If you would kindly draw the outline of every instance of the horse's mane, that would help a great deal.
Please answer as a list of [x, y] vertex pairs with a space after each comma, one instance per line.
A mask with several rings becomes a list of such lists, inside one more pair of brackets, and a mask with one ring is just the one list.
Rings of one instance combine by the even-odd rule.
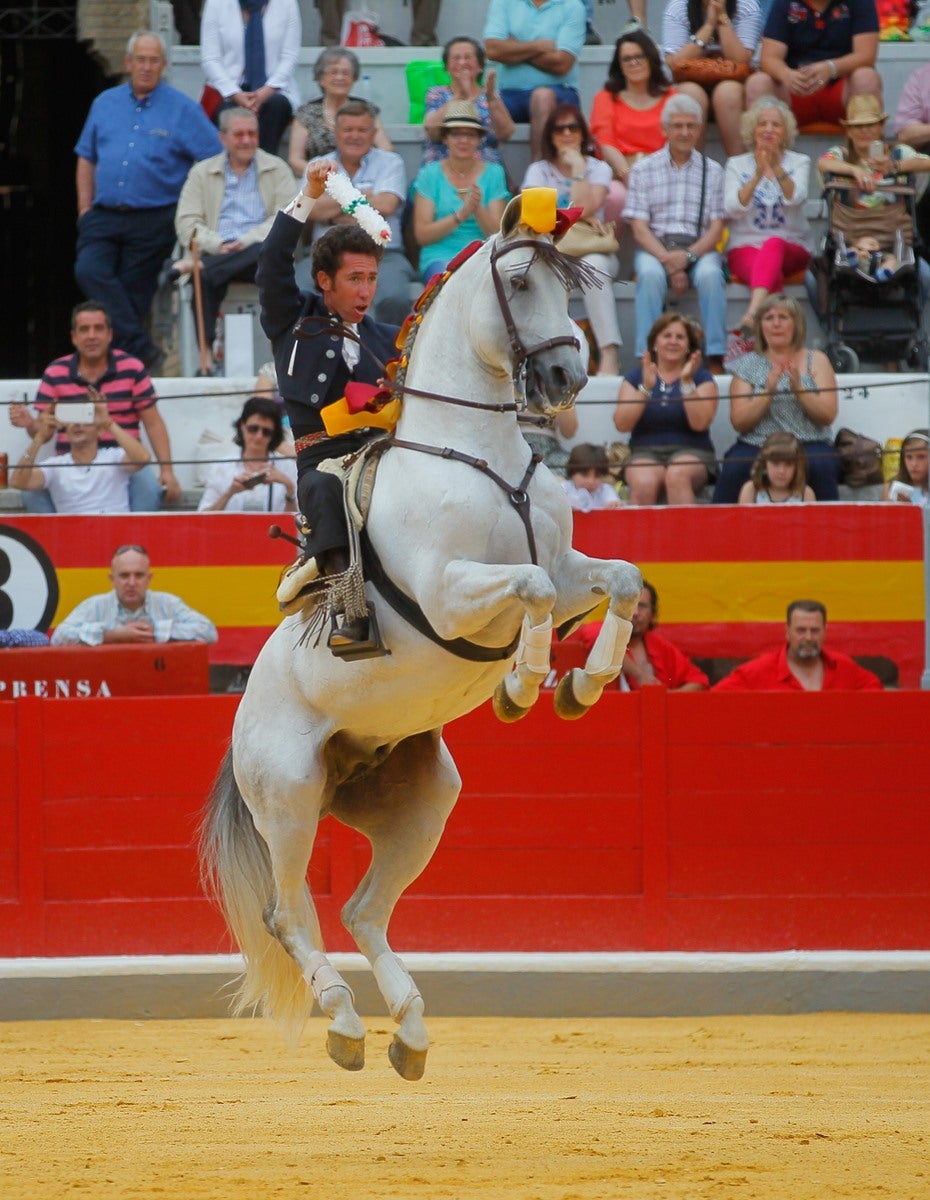
[[534, 258], [540, 258], [553, 272], [568, 291], [577, 290], [607, 282], [608, 278], [602, 271], [581, 259], [570, 256], [561, 251], [556, 243], [546, 240], [538, 240], [534, 252]]

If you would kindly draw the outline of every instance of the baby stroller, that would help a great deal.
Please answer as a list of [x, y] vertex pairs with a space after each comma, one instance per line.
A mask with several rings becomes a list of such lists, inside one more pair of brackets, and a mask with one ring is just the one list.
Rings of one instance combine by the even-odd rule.
[[892, 182], [880, 184], [877, 190], [895, 198], [873, 208], [853, 207], [849, 202], [849, 180], [828, 180], [823, 187], [828, 210], [828, 228], [824, 238], [821, 256], [812, 260], [811, 267], [816, 285], [816, 305], [826, 332], [825, 351], [837, 373], [857, 371], [860, 357], [885, 362], [895, 360], [906, 366], [926, 371], [930, 357], [930, 344], [923, 330], [919, 278], [919, 237], [916, 224], [916, 191], [912, 177], [902, 177]]

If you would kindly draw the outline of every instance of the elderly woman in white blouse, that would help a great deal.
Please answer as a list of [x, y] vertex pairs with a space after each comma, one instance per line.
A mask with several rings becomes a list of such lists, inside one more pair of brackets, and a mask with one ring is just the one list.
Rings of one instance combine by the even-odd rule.
[[742, 117], [741, 130], [748, 152], [729, 159], [726, 164], [724, 200], [729, 228], [728, 261], [732, 277], [750, 287], [750, 297], [739, 326], [746, 337], [751, 336], [756, 314], [769, 294], [782, 292], [786, 278], [804, 270], [810, 258], [810, 229], [805, 213], [811, 164], [808, 156], [791, 151], [797, 132], [797, 123], [789, 106], [772, 97], [762, 97]]

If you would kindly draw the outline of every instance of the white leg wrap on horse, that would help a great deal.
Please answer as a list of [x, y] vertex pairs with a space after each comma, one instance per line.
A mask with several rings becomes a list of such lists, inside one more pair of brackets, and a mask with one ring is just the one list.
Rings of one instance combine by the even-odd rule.
[[621, 669], [624, 657], [632, 632], [632, 623], [608, 610], [605, 616], [602, 627], [589, 654], [584, 667], [585, 673], [589, 675], [611, 674], [616, 676]]
[[387, 951], [376, 959], [372, 968], [376, 981], [393, 1019], [399, 1022], [403, 1017], [405, 1010], [413, 999], [421, 996], [412, 978], [396, 955]]
[[354, 1004], [354, 996], [352, 990], [342, 977], [330, 963], [325, 954], [318, 952], [314, 952], [309, 957], [305, 976], [308, 980], [314, 995], [321, 1008], [323, 1007], [322, 996], [329, 989], [335, 987], [345, 988], [349, 992]]
[[531, 671], [545, 677], [550, 669], [552, 633], [552, 619], [550, 614], [539, 626], [532, 626], [528, 616], [524, 616], [520, 644], [517, 657], [517, 665], [524, 665]]

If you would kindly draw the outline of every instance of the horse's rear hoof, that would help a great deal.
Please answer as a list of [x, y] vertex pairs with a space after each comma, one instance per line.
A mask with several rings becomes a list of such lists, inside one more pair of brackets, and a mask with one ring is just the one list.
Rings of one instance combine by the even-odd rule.
[[495, 716], [503, 723], [513, 723], [524, 717], [530, 710], [517, 704], [511, 699], [502, 680], [495, 690], [492, 700], [492, 705]]
[[393, 1067], [402, 1078], [409, 1081], [416, 1081], [422, 1078], [425, 1070], [427, 1050], [415, 1050], [408, 1046], [395, 1034], [388, 1050], [388, 1057]]
[[365, 1062], [365, 1039], [349, 1037], [330, 1029], [327, 1034], [327, 1051], [332, 1060], [341, 1067], [350, 1071], [357, 1071], [363, 1069]]
[[573, 686], [574, 668], [560, 680], [555, 690], [553, 704], [556, 715], [565, 720], [574, 720], [584, 716], [589, 710], [590, 706], [583, 705], [576, 698]]

